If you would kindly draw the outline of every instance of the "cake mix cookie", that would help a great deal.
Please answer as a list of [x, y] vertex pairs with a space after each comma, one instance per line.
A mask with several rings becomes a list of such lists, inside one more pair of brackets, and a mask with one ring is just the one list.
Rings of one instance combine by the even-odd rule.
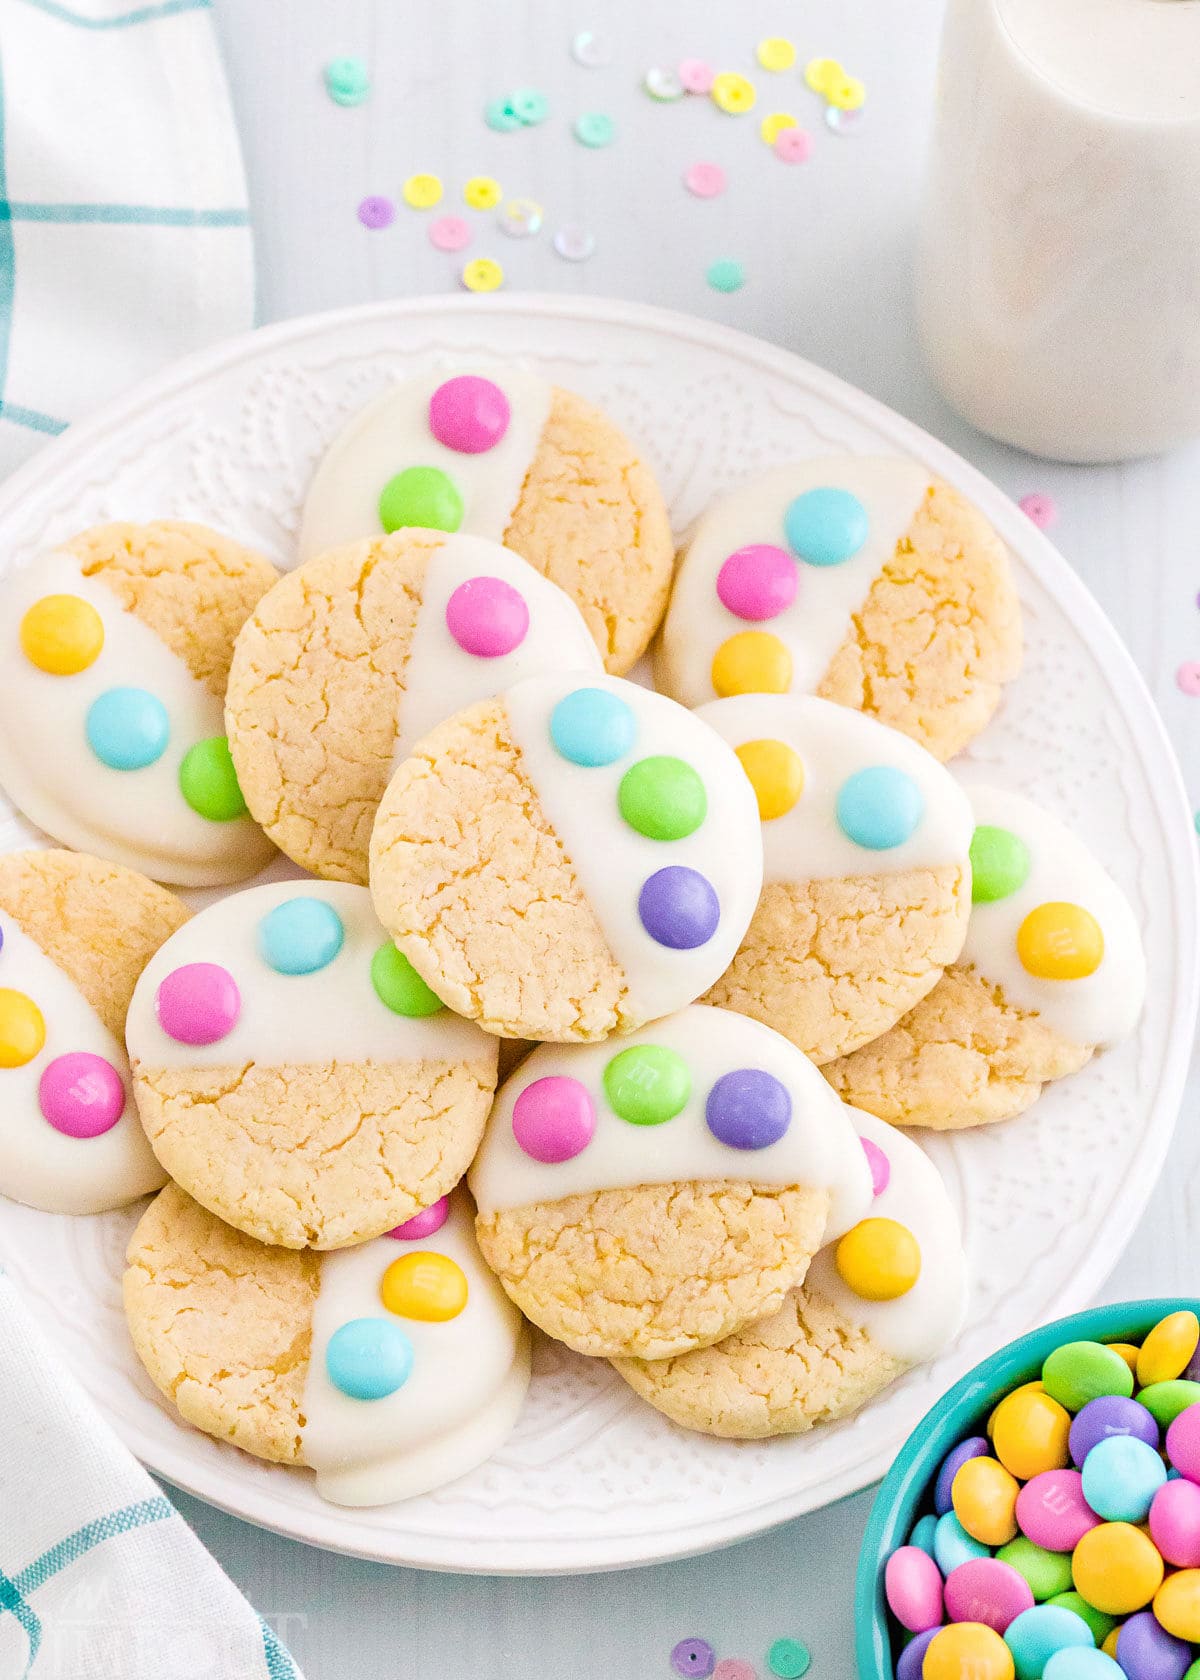
[[198, 525], [163, 522], [142, 526], [122, 524], [95, 528], [0, 581], [0, 782], [20, 811], [54, 838], [176, 884], [199, 886], [232, 883], [256, 872], [272, 855], [270, 844], [246, 812], [225, 739], [222, 706], [234, 636], [277, 573], [261, 556]]
[[342, 884], [284, 881], [247, 889], [201, 911], [155, 955], [138, 983], [129, 1012], [127, 1038], [138, 1109], [153, 1150], [170, 1175], [209, 1210], [261, 1241], [289, 1247], [338, 1248], [362, 1241], [418, 1214], [457, 1182], [473, 1156], [485, 1123], [496, 1081], [497, 1041], [447, 1011], [386, 938], [373, 914], [367, 889]]
[[601, 660], [577, 609], [565, 594], [511, 552], [482, 537], [407, 530], [322, 554], [280, 580], [253, 612], [237, 640], [226, 703], [226, 723], [233, 760], [249, 809], [279, 847], [296, 862], [321, 876], [366, 884], [368, 842], [376, 808], [394, 766], [430, 728], [464, 706], [545, 670], [601, 671]]
[[151, 1204], [130, 1239], [124, 1285], [126, 1314], [135, 1349], [153, 1380], [187, 1422], [260, 1458], [313, 1468], [319, 1494], [333, 1503], [355, 1507], [385, 1504], [427, 1491], [465, 1474], [497, 1450], [517, 1419], [529, 1381], [529, 1332], [478, 1255], [468, 1202], [460, 1190], [387, 1235], [332, 1255], [265, 1246], [225, 1225], [172, 1183]]
[[799, 1433], [854, 1412], [908, 1368], [934, 1358], [954, 1337], [962, 1325], [967, 1299], [967, 1268], [958, 1219], [937, 1170], [917, 1145], [867, 1114], [852, 1113], [872, 1174], [873, 1199], [863, 1218], [816, 1254], [801, 1287], [791, 1292], [778, 1312], [739, 1331], [718, 1344], [666, 1360], [616, 1359], [615, 1368], [637, 1392], [678, 1424], [713, 1435], [744, 1439]]
[[70, 851], [42, 850], [0, 855], [0, 1193], [53, 1213], [87, 1214], [120, 1206], [161, 1185], [166, 1176], [148, 1147], [132, 1098], [124, 1042], [126, 1014], [136, 982], [151, 954], [187, 920], [187, 908], [172, 893], [122, 866]]
[[927, 996], [892, 1031], [823, 1071], [842, 1097], [892, 1123], [953, 1130], [1003, 1120], [1028, 1109], [1047, 1082], [1079, 1070], [1097, 1050], [1112, 1045], [1132, 1031], [1142, 1008], [1146, 969], [1136, 917], [1121, 890], [1078, 837], [1048, 813], [1019, 795], [985, 785], [968, 785], [976, 826], [971, 850], [974, 902], [962, 955]]
[[942, 761], [952, 756], [986, 725], [1021, 661], [1020, 614], [1006, 550], [983, 516], [960, 494], [909, 459], [831, 456], [774, 468], [713, 505], [698, 523], [685, 548], [664, 629], [657, 669], [659, 687], [687, 705], [749, 692], [813, 694], [871, 714], [911, 736]]
[[781, 1032], [819, 1064], [877, 1038], [932, 988], [963, 946], [970, 905], [969, 845], [973, 826], [969, 802], [952, 775], [911, 739], [860, 713], [808, 696], [750, 694], [710, 703], [696, 713], [734, 748], [755, 790], [763, 831], [765, 886], [749, 928], [728, 969], [708, 992], [705, 1001], [751, 1015]]
[[610, 672], [625, 673], [645, 650], [665, 608], [673, 562], [671, 533], [662, 494], [636, 450], [604, 414], [578, 396], [514, 368], [485, 377], [477, 372], [424, 374], [394, 385], [359, 414], [333, 444], [314, 476], [305, 503], [299, 546], [301, 560], [348, 542], [409, 526], [471, 532], [503, 542], [575, 600]]
[[661, 1358], [706, 1345], [779, 1308], [787, 1291], [800, 1283], [827, 1230], [851, 1226], [870, 1200], [869, 1174], [847, 1113], [809, 1062], [784, 1039], [745, 1017], [694, 1005], [635, 1036], [601, 1046], [540, 1046], [502, 1087], [471, 1174], [480, 1249], [518, 1307], [546, 1332], [586, 1355]]
[[419, 974], [450, 1007], [504, 1036], [560, 1041], [601, 1039], [614, 1031], [629, 1031], [694, 1001], [724, 971], [748, 925], [761, 886], [761, 841], [754, 795], [732, 750], [709, 726], [665, 697], [619, 679], [553, 675], [530, 679], [492, 700], [470, 706], [433, 730], [396, 772], [380, 804], [370, 846], [370, 882], [378, 916]]

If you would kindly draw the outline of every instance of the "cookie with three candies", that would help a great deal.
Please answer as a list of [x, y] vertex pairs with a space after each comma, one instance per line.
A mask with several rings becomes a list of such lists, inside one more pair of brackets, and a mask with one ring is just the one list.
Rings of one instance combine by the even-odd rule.
[[707, 1345], [780, 1308], [787, 1292], [801, 1282], [830, 1225], [846, 1230], [870, 1202], [869, 1174], [850, 1119], [811, 1063], [776, 1033], [743, 1016], [695, 1005], [632, 1036], [597, 1046], [540, 1046], [502, 1087], [469, 1180], [478, 1207], [477, 1232], [482, 1253], [522, 1312], [548, 1334], [587, 1355], [668, 1358]]
[[985, 1124], [1018, 1115], [1036, 1100], [1046, 1083], [1079, 1070], [1095, 1052], [1124, 1039], [1135, 1027], [1144, 999], [1146, 971], [1137, 918], [1126, 896], [1079, 837], [1051, 814], [1020, 795], [996, 787], [967, 783], [976, 825], [971, 850], [974, 901], [963, 952], [931, 992], [888, 1033], [823, 1071], [843, 1098], [895, 1124], [954, 1129]]
[[397, 952], [374, 917], [367, 889], [347, 884], [283, 881], [246, 889], [202, 910], [159, 950], [141, 977], [130, 1006], [127, 1039], [138, 1109], [153, 1150], [171, 1177], [213, 1213], [259, 1240], [291, 1248], [338, 1248], [364, 1241], [419, 1213], [455, 1185], [474, 1155], [495, 1089], [498, 1041], [447, 1011]]
[[863, 1217], [846, 1230], [833, 1230], [810, 1266], [802, 1286], [790, 1293], [779, 1311], [740, 1330], [715, 1345], [665, 1360], [617, 1359], [614, 1366], [636, 1392], [680, 1425], [712, 1435], [746, 1439], [798, 1433], [853, 1413], [913, 1365], [931, 1360], [951, 1342], [963, 1323], [967, 1298], [967, 1267], [957, 1215], [938, 1172], [918, 1145], [869, 1115], [850, 1111], [871, 1171], [873, 1198]]
[[142, 526], [119, 524], [94, 528], [0, 580], [0, 783], [23, 814], [53, 838], [175, 884], [210, 887], [250, 877], [270, 859], [273, 848], [247, 813], [227, 747], [222, 705], [235, 635], [277, 574], [266, 558], [199, 525], [159, 522]]
[[754, 794], [733, 751], [710, 726], [666, 697], [616, 678], [557, 675], [529, 679], [496, 698], [466, 708], [425, 736], [417, 752], [398, 768], [379, 806], [370, 849], [370, 886], [379, 918], [422, 978], [451, 1008], [504, 1036], [556, 1041], [598, 1040], [615, 1031], [629, 1031], [694, 1001], [723, 973], [749, 924], [761, 883], [762, 842]]
[[391, 387], [353, 419], [325, 455], [308, 489], [300, 537], [300, 558], [407, 526], [469, 532], [503, 543], [570, 595], [581, 612], [610, 672], [624, 674], [645, 650], [665, 609], [674, 559], [667, 511], [655, 479], [634, 446], [600, 410], [576, 395], [513, 366], [485, 374], [472, 370], [416, 375]]
[[188, 918], [188, 909], [175, 895], [133, 870], [82, 854], [52, 849], [11, 853], [0, 857], [0, 1193], [52, 1213], [89, 1214], [120, 1206], [162, 1185], [166, 1175], [148, 1147], [132, 1097], [124, 1041], [127, 1011], [137, 980], [149, 958]]
[[990, 720], [1005, 684], [1018, 673], [1021, 655], [1020, 613], [1006, 548], [971, 502], [916, 462], [900, 458], [829, 456], [774, 468], [714, 503], [698, 522], [684, 549], [660, 645], [657, 669], [659, 687], [687, 705], [749, 692], [812, 694], [868, 713], [909, 735], [942, 761], [960, 751]]
[[529, 1332], [477, 1253], [469, 1201], [460, 1190], [384, 1236], [333, 1254], [266, 1246], [226, 1225], [172, 1183], [153, 1201], [130, 1238], [124, 1282], [125, 1311], [134, 1346], [152, 1379], [187, 1422], [262, 1459], [313, 1468], [318, 1492], [333, 1504], [370, 1507], [414, 1496], [463, 1475], [492, 1454], [513, 1428], [529, 1383]]
[[600, 657], [574, 602], [517, 556], [483, 537], [404, 530], [321, 554], [282, 578], [258, 604], [236, 641], [226, 703], [226, 724], [232, 757], [249, 809], [279, 848], [304, 868], [324, 877], [366, 883], [368, 842], [375, 811], [392, 772], [428, 730], [457, 710], [545, 670], [601, 672]]
[[968, 855], [973, 824], [968, 799], [950, 773], [913, 740], [859, 712], [808, 696], [749, 694], [710, 703], [696, 713], [733, 747], [756, 793], [764, 846], [764, 887], [751, 924], [731, 964], [706, 995], [705, 1001], [751, 1015], [782, 1033], [819, 1064], [844, 1054], [885, 1032], [936, 984], [947, 964], [957, 958], [966, 935], [971, 891]]

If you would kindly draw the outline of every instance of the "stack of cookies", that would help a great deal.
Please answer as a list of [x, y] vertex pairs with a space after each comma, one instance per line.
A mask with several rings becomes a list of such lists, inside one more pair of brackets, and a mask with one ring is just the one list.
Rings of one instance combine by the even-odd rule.
[[[63, 847], [0, 857], [0, 1190], [40, 1208], [85, 1215], [157, 1193], [132, 1234], [124, 1288], [130, 1332], [145, 1369], [185, 1420], [258, 1456], [311, 1467], [326, 1498], [353, 1505], [394, 1501], [453, 1479], [490, 1455], [514, 1426], [530, 1378], [530, 1324], [586, 1357], [607, 1359], [638, 1394], [683, 1426], [736, 1438], [791, 1434], [846, 1414], [954, 1338], [965, 1310], [967, 1269], [956, 1215], [934, 1166], [902, 1127], [960, 1128], [1009, 1118], [1135, 1024], [1144, 980], [1138, 929], [1125, 898], [1075, 835], [1017, 794], [958, 778], [945, 765], [987, 724], [1020, 661], [1020, 617], [1005, 550], [977, 509], [913, 461], [829, 456], [778, 467], [712, 505], [676, 554], [663, 497], [631, 442], [581, 397], [513, 370], [415, 377], [387, 391], [337, 439], [311, 480], [292, 571], [194, 524], [113, 525], [88, 531], [0, 585], [8, 642], [0, 662], [0, 781], [21, 811]], [[652, 687], [627, 678], [658, 632]], [[186, 904], [168, 888], [237, 888]]]

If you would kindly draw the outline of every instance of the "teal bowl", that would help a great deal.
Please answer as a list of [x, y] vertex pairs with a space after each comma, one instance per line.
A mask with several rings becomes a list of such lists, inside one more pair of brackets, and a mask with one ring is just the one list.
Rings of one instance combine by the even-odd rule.
[[1007, 1391], [1039, 1376], [1045, 1358], [1060, 1343], [1075, 1340], [1139, 1342], [1161, 1318], [1180, 1309], [1200, 1314], [1200, 1300], [1193, 1298], [1161, 1298], [1100, 1306], [1056, 1321], [1015, 1340], [973, 1368], [938, 1401], [914, 1429], [878, 1489], [860, 1550], [855, 1597], [856, 1655], [860, 1680], [894, 1680], [893, 1635], [884, 1595], [884, 1571], [889, 1555], [905, 1542], [923, 1509], [932, 1509], [932, 1486], [943, 1458], [960, 1439], [980, 1433], [992, 1408]]

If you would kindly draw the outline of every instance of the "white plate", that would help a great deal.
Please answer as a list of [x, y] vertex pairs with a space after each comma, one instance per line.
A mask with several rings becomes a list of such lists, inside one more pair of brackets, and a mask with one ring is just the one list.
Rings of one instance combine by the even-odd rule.
[[[598, 401], [643, 442], [681, 529], [714, 494], [783, 457], [829, 450], [908, 452], [965, 490], [989, 516], [1015, 553], [1027, 635], [1026, 669], [967, 758], [1045, 802], [1083, 830], [1134, 900], [1149, 952], [1149, 1003], [1137, 1037], [1053, 1089], [1020, 1121], [932, 1144], [963, 1216], [974, 1281], [969, 1325], [937, 1364], [912, 1372], [854, 1420], [794, 1440], [727, 1444], [677, 1430], [634, 1397], [606, 1366], [543, 1344], [529, 1401], [513, 1439], [487, 1466], [437, 1493], [388, 1510], [346, 1511], [321, 1502], [307, 1473], [263, 1465], [180, 1424], [134, 1361], [120, 1312], [119, 1275], [133, 1212], [71, 1221], [0, 1202], [0, 1259], [29, 1295], [99, 1407], [141, 1459], [172, 1482], [243, 1517], [312, 1543], [413, 1566], [498, 1573], [551, 1573], [642, 1564], [718, 1546], [826, 1503], [875, 1481], [919, 1416], [967, 1367], [1031, 1324], [1084, 1305], [1112, 1267], [1146, 1203], [1171, 1137], [1192, 1036], [1197, 994], [1197, 890], [1192, 827], [1171, 751], [1145, 688], [1117, 637], [1077, 578], [1025, 516], [964, 461], [876, 402], [784, 351], [696, 320], [617, 302], [516, 295], [399, 302], [284, 324], [188, 360], [46, 449], [0, 491], [0, 555], [6, 565], [99, 520], [195, 517], [288, 560], [304, 488], [317, 457], [351, 413], [414, 362], [510, 356]], [[6, 809], [0, 817], [0, 849], [29, 839]]]

